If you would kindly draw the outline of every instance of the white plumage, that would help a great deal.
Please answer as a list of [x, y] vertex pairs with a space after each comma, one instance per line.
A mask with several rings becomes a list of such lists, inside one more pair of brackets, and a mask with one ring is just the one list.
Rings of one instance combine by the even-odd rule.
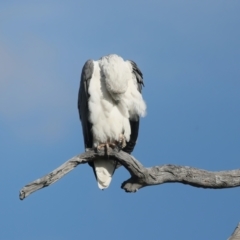
[[94, 70], [92, 78], [90, 82], [88, 92], [90, 96], [89, 99], [89, 108], [90, 114], [89, 119], [93, 126], [92, 126], [94, 146], [97, 147], [100, 143], [113, 142], [120, 139], [119, 138], [123, 131], [127, 142], [128, 141], [131, 133], [129, 118], [134, 118], [135, 115], [144, 116], [146, 108], [146, 105], [141, 95], [137, 89], [137, 82], [136, 77], [132, 74], [129, 62], [125, 62], [122, 58], [116, 55], [111, 55], [104, 57], [97, 61], [94, 61]]
[[[130, 61], [124, 61], [119, 55], [110, 55], [102, 57], [99, 61], [93, 61], [93, 66], [92, 75], [89, 81], [88, 94], [89, 94], [88, 105], [89, 113], [88, 120], [92, 126], [91, 132], [92, 134], [93, 147], [97, 147], [102, 144], [120, 142], [122, 135], [128, 143], [130, 139], [131, 131], [130, 120], [134, 120], [140, 116], [144, 116], [146, 111], [146, 105], [138, 88], [138, 84], [136, 76], [133, 71], [132, 65]], [[111, 181], [112, 175], [116, 166], [115, 162], [110, 159], [101, 159], [94, 161], [94, 165], [99, 188], [103, 189], [108, 187]]]

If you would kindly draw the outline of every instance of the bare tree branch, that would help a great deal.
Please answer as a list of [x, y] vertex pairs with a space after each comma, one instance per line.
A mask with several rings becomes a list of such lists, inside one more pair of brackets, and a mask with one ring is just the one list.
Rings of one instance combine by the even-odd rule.
[[[146, 168], [137, 160], [133, 156], [121, 151], [111, 150], [108, 157], [117, 161], [123, 165], [130, 173], [131, 177], [122, 184], [121, 188], [128, 192], [135, 192], [142, 187], [172, 182], [177, 182], [190, 185], [196, 187], [217, 189], [226, 188], [230, 188], [240, 186], [240, 169], [228, 171], [211, 172], [186, 166], [181, 166], [171, 165], [171, 164]], [[106, 155], [104, 151], [96, 151], [92, 149], [88, 151], [72, 158], [48, 174], [28, 184], [20, 190], [20, 199], [22, 200], [32, 193], [40, 189], [48, 186], [56, 182], [66, 174], [72, 170], [78, 165], [93, 161], [99, 158], [106, 158]]]
[[240, 240], [240, 222], [237, 227], [235, 229], [233, 233], [228, 239], [229, 240]]

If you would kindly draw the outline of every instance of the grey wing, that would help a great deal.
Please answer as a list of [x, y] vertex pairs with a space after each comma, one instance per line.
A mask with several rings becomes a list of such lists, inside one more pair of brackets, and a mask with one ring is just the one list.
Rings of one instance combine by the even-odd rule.
[[93, 146], [93, 139], [91, 130], [92, 126], [88, 119], [89, 117], [88, 99], [89, 99], [88, 89], [90, 81], [91, 80], [94, 68], [94, 64], [92, 60], [88, 60], [84, 65], [82, 70], [81, 77], [80, 86], [78, 96], [78, 105], [79, 115], [82, 125], [82, 129], [85, 147], [85, 149], [88, 148], [92, 148]]
[[[134, 149], [138, 136], [140, 120], [138, 116], [137, 118], [133, 120], [129, 120], [131, 129], [131, 133], [129, 142], [127, 142], [126, 147], [122, 150], [130, 154]], [[138, 67], [136, 63], [133, 61], [129, 61], [131, 64], [132, 68], [132, 72], [136, 77], [138, 89], [138, 90], [141, 94], [142, 88], [143, 85], [144, 87], [143, 76], [143, 75], [141, 71]]]
[[142, 88], [143, 85], [144, 87], [143, 76], [143, 75], [141, 71], [138, 67], [136, 63], [133, 61], [128, 61], [131, 63], [132, 67], [132, 71], [133, 73], [136, 77], [138, 85], [138, 89], [141, 94]]

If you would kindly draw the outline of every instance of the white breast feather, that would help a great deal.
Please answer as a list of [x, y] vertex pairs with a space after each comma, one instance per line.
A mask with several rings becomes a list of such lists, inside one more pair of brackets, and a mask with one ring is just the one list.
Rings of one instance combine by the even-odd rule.
[[130, 62], [124, 60], [120, 57], [116, 55], [110, 55], [94, 62], [94, 70], [92, 78], [90, 82], [89, 89], [90, 98], [89, 99], [89, 108], [90, 114], [89, 119], [93, 126], [92, 129], [94, 144], [95, 147], [102, 143], [111, 142], [119, 139], [120, 134], [124, 133], [126, 140], [129, 141], [131, 132], [129, 118], [133, 119], [136, 115], [141, 116], [145, 116], [146, 105], [141, 95], [137, 89], [137, 83], [135, 75], [132, 74], [132, 68]]

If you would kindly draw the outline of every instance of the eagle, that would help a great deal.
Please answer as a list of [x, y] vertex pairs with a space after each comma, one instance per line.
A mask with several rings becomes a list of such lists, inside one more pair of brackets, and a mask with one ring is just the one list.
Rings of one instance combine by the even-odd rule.
[[[91, 148], [100, 149], [105, 149], [107, 153], [110, 148], [117, 148], [129, 154], [131, 154], [135, 146], [138, 136], [140, 118], [146, 115], [146, 105], [141, 94], [143, 84], [143, 75], [137, 65], [134, 61], [126, 60], [115, 54], [104, 56], [97, 61], [91, 60], [87, 60], [82, 69], [78, 99], [78, 107], [82, 128], [83, 137], [86, 151]], [[118, 166], [117, 162], [106, 156], [106, 159], [99, 159], [95, 160], [89, 164], [93, 169], [99, 188], [104, 189], [109, 186], [115, 170]]]

